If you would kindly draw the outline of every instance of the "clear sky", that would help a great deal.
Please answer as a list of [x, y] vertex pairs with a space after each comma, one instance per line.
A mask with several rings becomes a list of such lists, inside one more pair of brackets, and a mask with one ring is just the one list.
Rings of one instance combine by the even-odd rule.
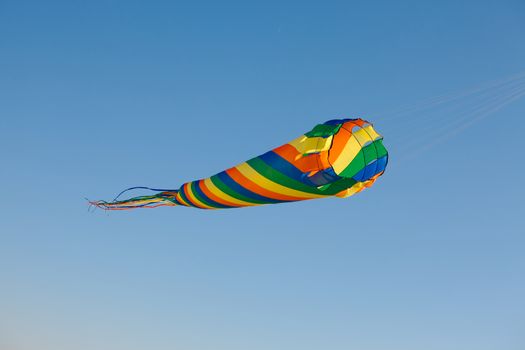
[[[389, 111], [445, 92], [457, 91], [525, 70], [525, 3], [521, 0], [468, 1], [345, 1], [337, 2], [271, 1], [258, 2], [150, 1], [44, 1], [0, 0], [0, 179], [2, 186], [0, 233], [0, 350], [247, 350], [347, 350], [520, 350], [525, 348], [525, 226], [523, 142], [525, 101], [521, 99], [430, 148], [432, 140], [415, 143], [420, 153], [403, 161], [403, 142], [425, 133], [425, 123], [408, 123], [390, 116]], [[138, 185], [177, 188], [182, 182], [210, 175], [288, 141], [329, 118], [366, 116], [384, 136], [391, 158], [385, 175], [370, 189], [354, 197], [220, 211], [174, 208], [107, 213], [87, 211], [86, 199], [109, 199], [126, 187]], [[427, 118], [431, 126], [456, 117], [447, 111]]]

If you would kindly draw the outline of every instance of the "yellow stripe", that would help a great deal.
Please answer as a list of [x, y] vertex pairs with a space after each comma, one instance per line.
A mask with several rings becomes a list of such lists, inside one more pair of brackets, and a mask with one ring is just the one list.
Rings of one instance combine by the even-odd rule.
[[308, 193], [300, 191], [286, 187], [274, 182], [263, 176], [246, 163], [243, 163], [235, 167], [239, 170], [239, 172], [256, 184], [266, 189], [276, 193], [305, 199], [320, 198], [328, 197], [325, 195], [320, 195]]
[[254, 206], [259, 204], [247, 202], [233, 197], [222, 191], [217, 187], [212, 182], [209, 178], [205, 178], [204, 182], [207, 188], [214, 194], [218, 197], [228, 202], [244, 206]]
[[290, 142], [289, 141], [289, 145], [293, 146], [299, 153], [304, 154], [325, 151], [329, 149], [331, 145], [331, 141], [333, 136], [327, 138], [319, 137], [315, 137], [309, 138], [305, 136], [302, 136]]
[[364, 129], [374, 141], [382, 137], [381, 136], [373, 129], [372, 125], [370, 125], [364, 128]]
[[374, 135], [378, 137], [380, 137], [379, 136], [371, 126], [367, 126], [367, 127], [360, 129], [357, 131], [352, 134], [363, 147], [367, 142], [370, 142], [374, 140]]
[[332, 163], [333, 168], [336, 174], [340, 174], [351, 162], [359, 152], [361, 150], [361, 146], [355, 137], [351, 136], [345, 145], [341, 153], [337, 159]]
[[191, 186], [188, 183], [183, 186], [186, 188], [185, 194], [193, 201], [193, 202], [198, 204], [198, 206], [202, 206], [203, 208], [210, 209], [217, 209], [214, 207], [212, 207], [206, 204], [201, 201], [193, 194]]

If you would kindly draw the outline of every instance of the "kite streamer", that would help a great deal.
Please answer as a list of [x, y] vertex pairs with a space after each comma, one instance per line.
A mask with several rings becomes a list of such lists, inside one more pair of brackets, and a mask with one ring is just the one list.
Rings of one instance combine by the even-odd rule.
[[90, 203], [100, 208], [108, 210], [122, 210], [140, 208], [153, 208], [161, 206], [183, 206], [210, 209], [233, 208], [298, 201], [335, 196], [340, 197], [348, 197], [370, 186], [384, 173], [388, 159], [388, 153], [382, 143], [382, 138], [367, 121], [360, 119], [329, 120], [314, 127], [311, 131], [290, 142], [252, 159], [207, 178], [185, 183], [177, 189], [171, 190], [156, 189], [144, 187], [133, 187], [158, 191], [154, 195], [134, 197], [126, 200], [117, 200], [120, 195], [112, 202], [96, 201]]

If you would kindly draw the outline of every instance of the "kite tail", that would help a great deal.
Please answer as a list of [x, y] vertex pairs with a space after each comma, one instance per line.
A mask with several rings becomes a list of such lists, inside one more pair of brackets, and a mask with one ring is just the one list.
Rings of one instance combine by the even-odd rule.
[[[103, 200], [93, 201], [89, 201], [90, 204], [98, 208], [106, 210], [127, 210], [139, 208], [154, 208], [164, 206], [174, 206], [179, 205], [176, 198], [178, 191], [176, 190], [161, 190], [144, 187], [134, 187], [122, 191], [114, 200], [109, 202]], [[156, 191], [164, 191], [153, 195], [133, 197], [125, 200], [117, 200], [123, 193], [135, 189], [146, 189]]]

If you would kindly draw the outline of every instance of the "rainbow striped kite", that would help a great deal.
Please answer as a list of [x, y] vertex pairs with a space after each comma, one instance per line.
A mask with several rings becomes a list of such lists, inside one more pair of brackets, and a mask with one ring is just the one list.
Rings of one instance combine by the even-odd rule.
[[314, 127], [311, 131], [290, 142], [252, 159], [207, 178], [185, 183], [178, 189], [168, 190], [143, 187], [133, 187], [158, 191], [154, 195], [136, 197], [125, 200], [103, 201], [90, 202], [95, 206], [108, 210], [122, 210], [138, 208], [153, 208], [161, 206], [185, 206], [206, 209], [234, 208], [297, 201], [335, 196], [347, 197], [359, 192], [373, 184], [377, 178], [383, 174], [388, 160], [388, 153], [382, 143], [382, 138], [367, 121], [360, 119], [329, 120]]

